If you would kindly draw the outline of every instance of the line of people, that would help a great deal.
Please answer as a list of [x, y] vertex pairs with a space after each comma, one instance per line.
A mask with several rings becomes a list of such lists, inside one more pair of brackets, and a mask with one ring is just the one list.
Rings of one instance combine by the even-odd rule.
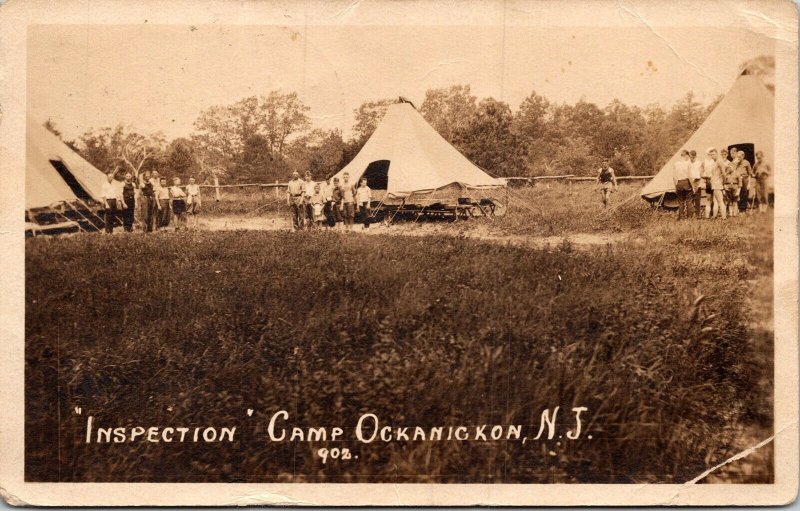
[[179, 177], [173, 177], [171, 186], [167, 184], [167, 178], [159, 176], [158, 171], [144, 171], [137, 183], [132, 173], [127, 172], [122, 181], [117, 180], [115, 171], [106, 173], [107, 180], [102, 184], [101, 195], [105, 232], [112, 233], [116, 224], [121, 223], [125, 232], [132, 232], [136, 218], [136, 206], [139, 205], [140, 221], [143, 232], [150, 232], [166, 229], [172, 224], [176, 230], [196, 227], [202, 200], [199, 186], [191, 176], [187, 185], [182, 185]]
[[341, 223], [346, 232], [352, 231], [357, 213], [361, 216], [364, 228], [370, 228], [372, 192], [368, 186], [366, 178], [362, 178], [357, 187], [351, 183], [349, 173], [343, 173], [341, 183], [338, 177], [328, 180], [323, 183], [313, 181], [310, 173], [305, 173], [305, 180], [301, 180], [298, 172], [293, 172], [292, 177], [287, 186], [287, 202], [291, 210], [293, 230], [331, 228], [336, 228]]
[[680, 160], [674, 163], [673, 179], [678, 200], [678, 218], [703, 217], [708, 218], [737, 216], [741, 210], [748, 211], [757, 207], [760, 212], [768, 211], [768, 181], [772, 172], [771, 165], [765, 161], [763, 151], [756, 152], [754, 166], [746, 160], [744, 151], [724, 148], [718, 150], [710, 146], [706, 152], [706, 157], [701, 161], [694, 150], [682, 150]]

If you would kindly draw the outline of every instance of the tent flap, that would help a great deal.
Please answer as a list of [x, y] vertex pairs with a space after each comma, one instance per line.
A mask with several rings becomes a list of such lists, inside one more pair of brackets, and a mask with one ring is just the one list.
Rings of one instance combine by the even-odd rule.
[[85, 200], [87, 196], [95, 200], [99, 199], [103, 183], [106, 178], [104, 174], [84, 159], [43, 126], [28, 118], [26, 138], [26, 209], [46, 207], [64, 201]]

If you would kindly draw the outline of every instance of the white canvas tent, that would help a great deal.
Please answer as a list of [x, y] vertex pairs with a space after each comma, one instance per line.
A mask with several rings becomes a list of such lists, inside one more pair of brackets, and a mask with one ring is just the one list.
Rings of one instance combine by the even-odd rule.
[[42, 125], [28, 118], [26, 138], [26, 209], [44, 208], [59, 203], [90, 199], [99, 200], [102, 184], [106, 178], [104, 174], [81, 157]]
[[759, 76], [743, 73], [737, 79], [731, 88], [700, 127], [681, 147], [646, 186], [642, 189], [641, 194], [644, 199], [655, 202], [662, 201], [668, 206], [675, 199], [673, 177], [674, 164], [680, 157], [680, 152], [685, 149], [697, 151], [699, 158], [703, 158], [708, 147], [723, 148], [738, 144], [753, 144], [756, 151], [763, 151], [766, 159], [771, 162], [774, 155], [774, 95], [765, 86]]
[[354, 184], [367, 172], [368, 181], [372, 176], [384, 186], [389, 197], [407, 197], [412, 194], [431, 193], [455, 185], [462, 189], [471, 190], [491, 189], [506, 186], [505, 180], [492, 177], [465, 157], [430, 126], [411, 104], [404, 102], [390, 105], [387, 109], [384, 117], [375, 131], [355, 158], [334, 176], [341, 181], [343, 173], [348, 173], [350, 182]]

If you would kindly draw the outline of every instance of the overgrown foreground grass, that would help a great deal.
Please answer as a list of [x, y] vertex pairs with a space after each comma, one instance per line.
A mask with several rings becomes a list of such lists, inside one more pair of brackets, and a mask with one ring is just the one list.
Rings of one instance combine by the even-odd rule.
[[[759, 277], [758, 266], [771, 261], [768, 240], [755, 247], [732, 243], [712, 248], [716, 257], [684, 258], [678, 250], [624, 244], [579, 252], [566, 244], [551, 250], [531, 250], [450, 237], [349, 236], [326, 233], [185, 232], [142, 236], [86, 236], [29, 240], [26, 249], [26, 476], [29, 480], [110, 481], [613, 482], [683, 482], [736, 453], [735, 441], [744, 424], [771, 421], [769, 396], [755, 383], [771, 368], [765, 335], [748, 329], [747, 279]], [[274, 443], [267, 441], [266, 423], [276, 410], [288, 409], [292, 425], [353, 427], [361, 413], [374, 412], [383, 423], [404, 426], [523, 424], [537, 430], [543, 408], [587, 406], [581, 440], [466, 442]], [[119, 426], [238, 426], [236, 443], [158, 443], [84, 444], [85, 420], [91, 413], [99, 424]], [[316, 448], [349, 446], [360, 458], [321, 464]]]

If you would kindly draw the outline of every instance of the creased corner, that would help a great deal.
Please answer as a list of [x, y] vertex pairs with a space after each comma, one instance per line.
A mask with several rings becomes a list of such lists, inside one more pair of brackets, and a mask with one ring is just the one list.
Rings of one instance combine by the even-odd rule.
[[285, 506], [313, 506], [316, 505], [312, 502], [296, 499], [290, 496], [281, 494], [264, 491], [260, 491], [243, 495], [224, 505], [227, 506], [272, 506], [276, 505]]
[[776, 437], [790, 428], [796, 427], [797, 423], [793, 423], [786, 426], [773, 435], [750, 447], [736, 454], [703, 472], [694, 478], [682, 484], [675, 493], [665, 505], [675, 504], [681, 492], [699, 482], [714, 472], [731, 463], [746, 457], [752, 453], [774, 441]]
[[331, 17], [331, 19], [336, 19], [341, 20], [345, 16], [354, 10], [360, 4], [362, 0], [352, 0], [346, 7], [341, 10]]
[[18, 507], [27, 507], [32, 504], [26, 502], [15, 495], [0, 485], [0, 496], [5, 502], [11, 506]]

